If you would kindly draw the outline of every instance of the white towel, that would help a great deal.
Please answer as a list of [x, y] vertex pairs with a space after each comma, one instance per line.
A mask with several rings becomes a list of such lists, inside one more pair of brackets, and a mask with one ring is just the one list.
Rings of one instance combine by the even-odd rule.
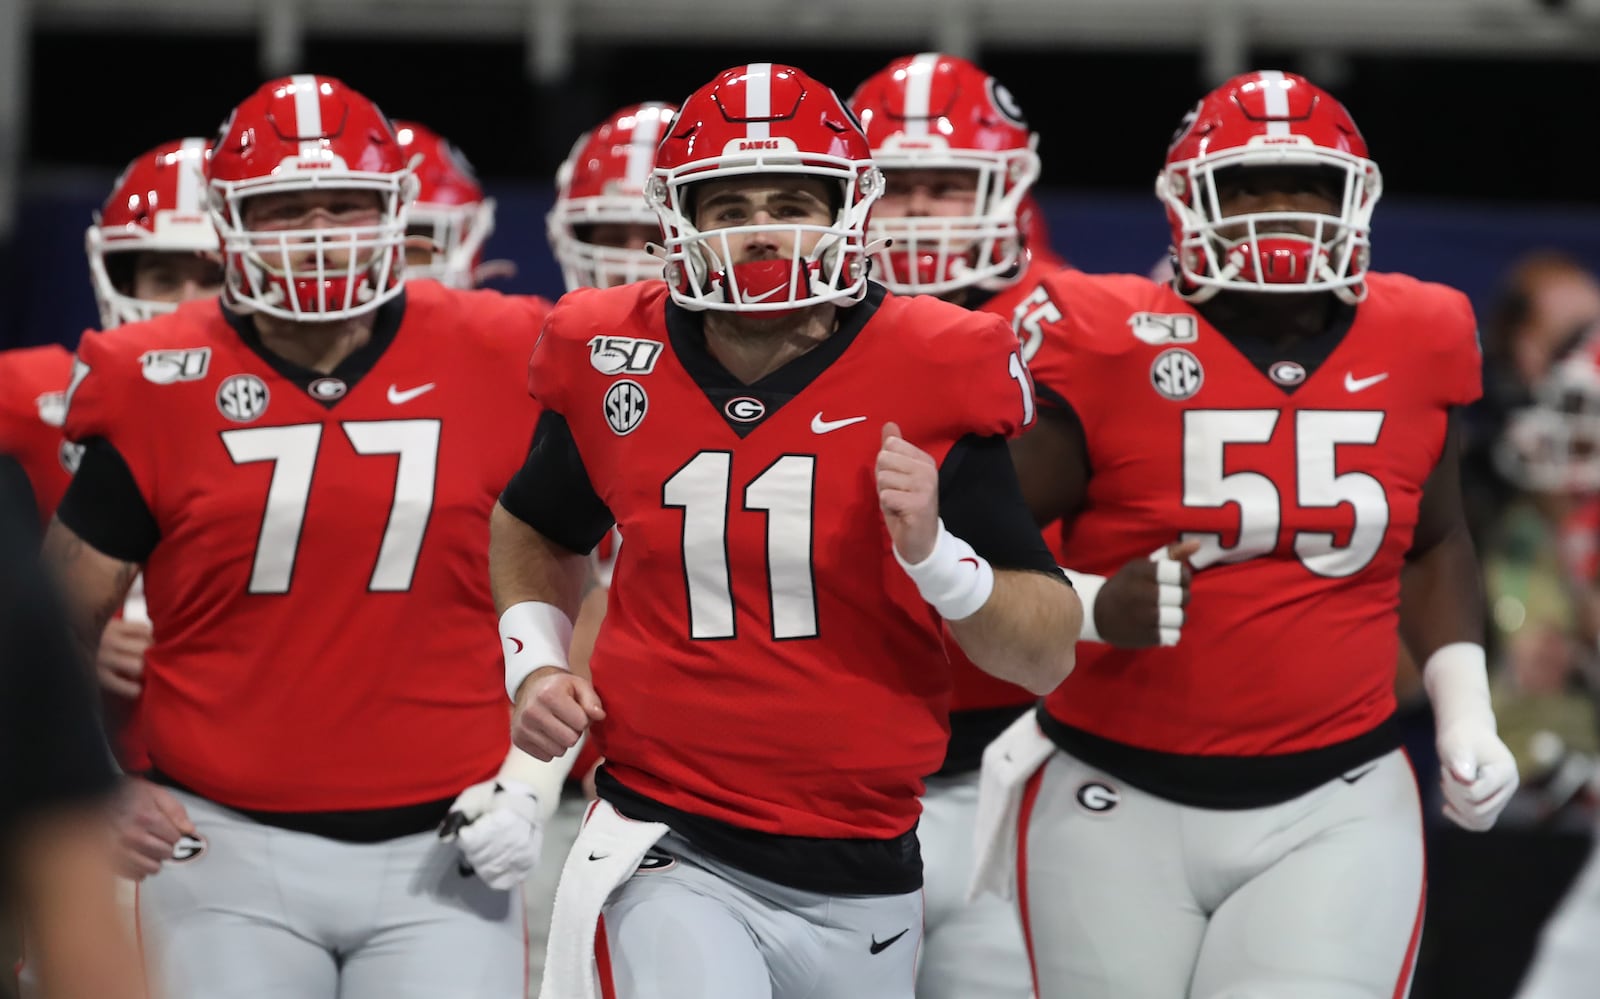
[[613, 891], [634, 874], [647, 851], [669, 831], [666, 824], [639, 822], [626, 818], [605, 801], [594, 802], [563, 867], [556, 894], [539, 999], [597, 999], [599, 992], [594, 943], [602, 908]]
[[1033, 712], [1029, 711], [986, 747], [983, 758], [975, 823], [975, 863], [967, 898], [974, 900], [987, 890], [1006, 900], [1014, 898], [1016, 873], [1015, 859], [1021, 798], [1026, 783], [1054, 751], [1055, 745], [1040, 731]]

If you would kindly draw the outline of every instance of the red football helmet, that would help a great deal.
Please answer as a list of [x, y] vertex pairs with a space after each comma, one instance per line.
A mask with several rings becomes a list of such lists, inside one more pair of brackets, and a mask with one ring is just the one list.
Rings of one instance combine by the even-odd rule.
[[103, 330], [173, 311], [177, 303], [137, 298], [121, 290], [130, 288], [132, 256], [134, 252], [217, 253], [219, 240], [204, 200], [204, 163], [210, 151], [210, 141], [203, 138], [187, 138], [160, 145], [133, 160], [118, 178], [102, 208], [96, 212], [85, 238], [89, 266]]
[[[657, 151], [646, 196], [664, 232], [668, 283], [673, 299], [688, 309], [776, 315], [825, 302], [855, 303], [867, 293], [867, 221], [872, 203], [882, 191], [882, 176], [873, 163], [868, 143], [856, 120], [833, 91], [793, 66], [758, 63], [728, 69], [686, 99]], [[734, 226], [701, 233], [693, 224], [692, 187], [703, 182], [737, 176], [804, 175], [835, 184], [841, 193], [831, 225], [776, 223]], [[732, 265], [731, 237], [778, 231], [800, 239], [816, 237], [812, 251], [789, 260], [746, 261]]]
[[997, 291], [1020, 277], [1023, 236], [1019, 222], [1019, 209], [1040, 172], [1037, 134], [1030, 130], [1009, 92], [996, 79], [969, 61], [938, 52], [898, 58], [858, 87], [850, 106], [861, 121], [879, 167], [887, 173], [899, 170], [967, 170], [977, 174], [976, 196], [970, 214], [936, 217], [874, 217], [872, 235], [892, 241], [876, 254], [881, 279], [895, 292], [939, 294], [974, 286]]
[[[234, 307], [293, 320], [331, 321], [369, 312], [400, 293], [404, 283], [403, 252], [408, 211], [418, 185], [389, 120], [372, 101], [330, 76], [296, 75], [268, 82], [237, 106], [223, 126], [207, 168], [211, 211], [220, 235], [225, 262], [225, 298]], [[244, 202], [269, 194], [339, 190], [376, 192], [382, 207], [376, 224], [255, 231], [244, 226]]]
[[[1167, 207], [1173, 238], [1177, 289], [1190, 301], [1203, 302], [1223, 289], [1294, 293], [1332, 291], [1350, 305], [1365, 297], [1364, 278], [1369, 265], [1371, 216], [1381, 191], [1381, 177], [1352, 118], [1338, 100], [1297, 74], [1260, 70], [1235, 77], [1204, 97], [1184, 119], [1169, 149], [1165, 167], [1157, 179], [1156, 192]], [[1344, 180], [1338, 215], [1299, 211], [1258, 212], [1222, 217], [1215, 178], [1220, 170], [1262, 167], [1308, 167], [1335, 170]]]
[[592, 130], [581, 135], [556, 174], [557, 198], [547, 218], [547, 233], [552, 250], [561, 267], [568, 291], [583, 287], [608, 287], [662, 276], [662, 260], [645, 251], [595, 243], [588, 237], [597, 225], [657, 226], [659, 222], [643, 194], [658, 146], [678, 109], [672, 104], [652, 102], [621, 108]]
[[408, 214], [408, 236], [428, 239], [432, 244], [429, 263], [419, 265], [414, 262], [407, 265], [407, 278], [431, 278], [449, 286], [466, 289], [475, 288], [485, 242], [493, 232], [495, 219], [495, 199], [486, 197], [473, 168], [460, 149], [444, 137], [418, 122], [397, 120], [393, 123], [400, 146], [418, 179], [418, 195]]

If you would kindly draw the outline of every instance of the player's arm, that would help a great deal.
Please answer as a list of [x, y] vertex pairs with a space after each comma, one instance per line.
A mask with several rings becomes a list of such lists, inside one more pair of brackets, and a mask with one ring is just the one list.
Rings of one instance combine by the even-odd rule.
[[1041, 694], [1053, 690], [1071, 671], [1082, 618], [1081, 604], [1056, 565], [1027, 512], [1003, 439], [970, 437], [959, 442], [939, 468], [928, 454], [901, 438], [896, 424], [886, 424], [876, 469], [880, 504], [899, 560], [926, 599], [945, 618], [962, 649], [982, 670]]
[[1466, 522], [1460, 484], [1459, 429], [1452, 416], [1440, 460], [1424, 484], [1414, 538], [1401, 579], [1400, 633], [1413, 657], [1423, 664], [1423, 681], [1435, 713], [1437, 743], [1441, 759], [1446, 814], [1463, 827], [1480, 831], [1490, 827], [1517, 787], [1516, 761], [1498, 737], [1490, 698], [1483, 645], [1484, 601], [1481, 572]]
[[1020, 488], [1028, 509], [1040, 528], [1056, 520], [1070, 520], [1082, 507], [1091, 473], [1083, 427], [1071, 405], [1042, 386], [1036, 386], [1039, 406], [1034, 425], [1010, 444], [1012, 458]]
[[541, 417], [527, 461], [508, 484], [491, 515], [490, 574], [505, 655], [507, 690], [515, 705], [512, 737], [516, 746], [540, 761], [560, 757], [575, 745], [590, 723], [605, 716], [588, 678], [573, 674], [569, 658], [574, 622], [593, 573], [588, 554], [614, 523], [609, 510], [594, 490], [567, 423], [561, 415], [548, 409]]
[[74, 631], [88, 661], [97, 662], [102, 684], [117, 693], [138, 694], [138, 676], [108, 669], [101, 655], [101, 635], [122, 605], [132, 581], [160, 538], [159, 527], [125, 462], [110, 442], [100, 438], [87, 440], [80, 464], [45, 535], [45, 555], [64, 588]]
[[[1177, 644], [1188, 601], [1193, 571], [1187, 560], [1199, 547], [1198, 542], [1175, 542], [1160, 554], [1128, 561], [1109, 577], [1066, 568], [1086, 611], [1081, 639], [1130, 648]], [[1038, 417], [1033, 427], [1011, 443], [1011, 452], [1022, 494], [1036, 523], [1042, 528], [1056, 521], [1070, 522], [1084, 505], [1091, 472], [1084, 429], [1072, 404], [1045, 386], [1037, 385]]]

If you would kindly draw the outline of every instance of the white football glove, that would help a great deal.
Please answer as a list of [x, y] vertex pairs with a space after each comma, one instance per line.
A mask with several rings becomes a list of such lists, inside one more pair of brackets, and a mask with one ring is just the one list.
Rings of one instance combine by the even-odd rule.
[[524, 784], [497, 778], [468, 787], [456, 799], [440, 830], [441, 839], [458, 844], [463, 855], [462, 870], [463, 874], [475, 872], [490, 888], [506, 891], [525, 880], [539, 861], [543, 835], [539, 804], [532, 789]]
[[1445, 800], [1444, 814], [1458, 825], [1472, 831], [1485, 831], [1492, 827], [1501, 811], [1505, 808], [1520, 783], [1515, 759], [1493, 728], [1463, 722], [1440, 731], [1436, 742], [1441, 762], [1441, 784]]
[[1470, 832], [1489, 830], [1518, 787], [1518, 769], [1513, 755], [1498, 736], [1487, 680], [1484, 648], [1474, 643], [1456, 642], [1436, 650], [1423, 665], [1423, 681], [1434, 709], [1445, 816]]

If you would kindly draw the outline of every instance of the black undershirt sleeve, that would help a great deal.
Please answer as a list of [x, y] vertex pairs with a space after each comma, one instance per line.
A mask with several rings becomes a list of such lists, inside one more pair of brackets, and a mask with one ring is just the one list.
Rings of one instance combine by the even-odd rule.
[[945, 528], [968, 543], [996, 569], [1033, 570], [1064, 578], [1034, 522], [1023, 497], [1004, 437], [969, 435], [956, 442], [939, 469], [939, 509]]
[[502, 492], [499, 502], [506, 510], [548, 539], [577, 554], [589, 554], [615, 522], [612, 513], [594, 489], [565, 417], [551, 410], [545, 410], [540, 417], [527, 459]]
[[159, 526], [124, 459], [108, 440], [99, 437], [86, 440], [81, 461], [56, 512], [56, 517], [94, 549], [110, 557], [129, 563], [144, 564], [160, 540]]

